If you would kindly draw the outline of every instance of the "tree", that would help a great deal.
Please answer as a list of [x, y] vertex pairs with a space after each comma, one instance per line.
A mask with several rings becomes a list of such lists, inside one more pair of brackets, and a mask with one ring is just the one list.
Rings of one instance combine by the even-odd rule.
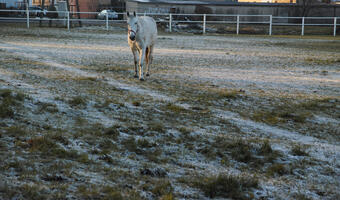
[[313, 9], [313, 6], [318, 2], [315, 0], [297, 0], [297, 4], [299, 5], [298, 12], [301, 17], [307, 17], [312, 9]]

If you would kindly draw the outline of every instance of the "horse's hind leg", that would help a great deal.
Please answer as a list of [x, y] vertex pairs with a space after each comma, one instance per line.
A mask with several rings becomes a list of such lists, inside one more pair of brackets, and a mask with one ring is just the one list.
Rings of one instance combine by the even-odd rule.
[[145, 53], [146, 57], [145, 55], [146, 63], [146, 76], [149, 76], [149, 67], [150, 61], [149, 63], [150, 53], [150, 47], [147, 47], [146, 50], [146, 55]]
[[150, 66], [152, 63], [153, 58], [152, 54], [153, 50], [153, 46], [149, 46], [148, 50], [147, 59], [147, 69], [146, 76], [149, 76], [150, 74]]

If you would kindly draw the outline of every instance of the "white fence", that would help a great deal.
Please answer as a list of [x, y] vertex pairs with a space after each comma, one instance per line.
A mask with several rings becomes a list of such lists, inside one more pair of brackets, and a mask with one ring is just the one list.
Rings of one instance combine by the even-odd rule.
[[[240, 25], [249, 24], [265, 25], [268, 26], [268, 35], [273, 35], [273, 26], [296, 26], [301, 28], [301, 36], [305, 35], [305, 26], [317, 26], [315, 27], [324, 26], [333, 28], [333, 36], [336, 36], [338, 23], [340, 17], [287, 17], [267, 15], [234, 15], [212, 14], [172, 14], [150, 13], [138, 13], [138, 15], [145, 15], [152, 16], [158, 23], [162, 23], [166, 25], [169, 32], [172, 32], [174, 28], [177, 24], [194, 24], [199, 25], [203, 34], [207, 33], [207, 25], [212, 24], [218, 24], [222, 25], [233, 24], [236, 26], [235, 34], [240, 34]], [[83, 12], [51, 11], [45, 11], [13, 10], [0, 10], [0, 22], [25, 22], [28, 28], [30, 28], [30, 24], [38, 21], [41, 23], [45, 21], [61, 21], [69, 31], [70, 29], [70, 24], [74, 22], [98, 23], [105, 24], [106, 29], [109, 30], [110, 23], [119, 22], [125, 22], [124, 17], [125, 13], [117, 13], [121, 19], [110, 19], [107, 13], [106, 18], [102, 20], [96, 18], [98, 12]], [[53, 13], [57, 13], [59, 17], [55, 18], [45, 17]]]

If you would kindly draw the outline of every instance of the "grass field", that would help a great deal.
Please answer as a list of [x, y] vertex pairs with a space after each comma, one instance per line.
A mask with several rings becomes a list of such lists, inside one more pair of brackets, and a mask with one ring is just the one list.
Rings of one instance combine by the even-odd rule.
[[2, 26], [0, 33], [0, 199], [206, 199], [221, 198], [244, 199], [339, 199], [340, 173], [340, 44], [339, 38], [315, 36], [304, 37], [296, 36], [204, 35], [160, 33], [155, 50], [151, 75], [143, 83], [134, 78], [133, 58], [127, 43], [127, 37], [123, 28], [113, 28], [108, 32], [89, 28], [75, 28], [70, 31], [54, 28], [36, 28], [28, 29], [9, 26]]

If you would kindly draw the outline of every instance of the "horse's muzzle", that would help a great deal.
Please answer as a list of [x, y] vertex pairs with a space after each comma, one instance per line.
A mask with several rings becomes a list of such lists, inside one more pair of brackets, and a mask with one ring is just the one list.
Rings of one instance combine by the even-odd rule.
[[135, 35], [131, 35], [129, 36], [130, 40], [134, 41], [135, 39]]

